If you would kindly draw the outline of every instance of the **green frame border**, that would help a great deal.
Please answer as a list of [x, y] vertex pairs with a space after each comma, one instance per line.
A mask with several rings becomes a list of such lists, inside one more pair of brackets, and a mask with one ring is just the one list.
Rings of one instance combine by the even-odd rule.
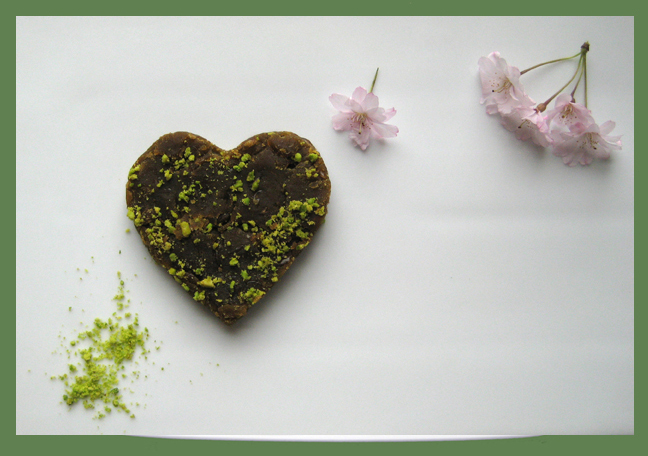
[[[636, 454], [635, 448], [648, 447], [640, 435], [618, 436], [545, 436], [522, 438], [457, 441], [401, 442], [294, 442], [175, 439], [117, 436], [15, 436], [15, 412], [13, 431], [8, 435], [9, 451], [15, 447], [22, 454], [36, 452], [49, 453], [63, 451], [74, 454], [77, 447], [98, 456], [118, 453], [131, 454], [152, 451], [157, 455], [176, 455], [180, 452], [205, 452], [221, 451], [247, 454], [274, 453], [284, 456], [301, 455], [306, 451], [313, 455], [337, 453], [341, 456], [366, 452], [375, 455], [401, 453], [416, 455], [426, 455], [433, 451], [473, 454], [520, 454], [529, 455], [578, 451], [590, 454]], [[315, 3], [293, 0], [266, 1], [248, 0], [223, 4], [219, 2], [159, 2], [149, 5], [126, 2], [97, 3], [47, 2], [39, 0], [28, 5], [10, 6], [0, 20], [6, 25], [2, 28], [8, 36], [3, 42], [8, 56], [13, 54], [13, 85], [6, 97], [15, 101], [15, 66], [16, 16], [77, 15], [191, 15], [197, 14], [232, 15], [271, 15], [448, 15], [495, 15], [499, 13], [514, 13], [518, 15], [541, 15], [559, 12], [563, 15], [599, 15], [634, 16], [636, 20], [637, 3], [623, 0], [601, 7], [602, 2], [588, 3], [586, 7], [569, 5], [553, 0], [532, 4], [516, 4], [513, 12], [505, 3], [498, 4], [470, 1], [455, 5], [436, 5], [427, 0], [408, 0], [400, 2], [357, 0], [329, 0]], [[14, 270], [2, 275], [5, 289], [10, 289], [15, 299], [15, 230], [4, 235], [3, 255], [13, 260]], [[9, 165], [2, 168], [2, 185], [13, 198], [9, 204], [13, 209], [15, 227], [15, 170], [16, 158], [15, 154], [9, 159]], [[6, 338], [13, 336], [4, 346], [12, 348], [15, 360], [15, 326], [4, 333]], [[15, 143], [15, 114], [13, 120], [5, 123]], [[645, 33], [642, 27], [636, 27], [640, 42]], [[641, 195], [644, 191], [644, 184], [640, 180], [637, 186]], [[635, 252], [644, 249], [641, 240], [635, 246]], [[635, 218], [635, 226], [642, 226], [643, 219]], [[6, 407], [7, 414], [15, 411], [15, 401], [13, 407]], [[96, 441], [90, 442], [90, 438], [103, 439], [102, 445]], [[640, 87], [639, 100], [645, 90]], [[639, 286], [639, 295], [646, 293]], [[15, 319], [15, 306], [11, 312]], [[530, 29], [529, 33], [539, 33]]]
[[[53, 449], [62, 448], [74, 455], [74, 448], [83, 448], [83, 452], [90, 452], [93, 456], [114, 455], [118, 453], [133, 454], [175, 455], [184, 453], [201, 454], [217, 451], [226, 455], [234, 454], [253, 455], [264, 454], [288, 456], [302, 456], [306, 454], [314, 456], [336, 454], [336, 456], [356, 456], [360, 453], [369, 454], [373, 456], [392, 456], [396, 454], [405, 454], [415, 456], [427, 456], [431, 454], [463, 454], [478, 455], [487, 454], [500, 455], [505, 454], [530, 456], [552, 454], [598, 454], [602, 455], [621, 454], [636, 454], [634, 448], [640, 446], [633, 436], [544, 436], [523, 438], [453, 441], [403, 442], [298, 442], [244, 441], [152, 438], [123, 436], [66, 436], [64, 437], [19, 437], [21, 454], [32, 454], [39, 451], [49, 452]], [[103, 442], [96, 441], [101, 438]]]

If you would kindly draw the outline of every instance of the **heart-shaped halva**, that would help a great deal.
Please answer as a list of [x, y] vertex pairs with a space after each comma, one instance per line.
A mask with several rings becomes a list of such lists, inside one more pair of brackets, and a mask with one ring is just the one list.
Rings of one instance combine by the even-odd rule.
[[255, 135], [230, 151], [223, 150], [201, 137], [187, 132], [177, 132], [162, 136], [138, 159], [130, 170], [126, 190], [127, 212], [152, 256], [197, 301], [207, 306], [228, 326], [247, 314], [248, 309], [262, 298], [291, 266], [298, 255], [309, 243], [326, 216], [331, 187], [326, 167], [319, 153], [308, 140], [289, 132], [274, 132]]

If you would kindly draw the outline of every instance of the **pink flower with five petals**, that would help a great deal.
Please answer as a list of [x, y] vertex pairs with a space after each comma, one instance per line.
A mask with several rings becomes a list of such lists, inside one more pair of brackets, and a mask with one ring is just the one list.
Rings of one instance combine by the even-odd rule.
[[508, 65], [505, 59], [501, 58], [499, 52], [493, 52], [486, 57], [481, 57], [478, 62], [480, 75], [482, 86], [482, 97], [480, 101], [481, 104], [486, 104], [486, 113], [493, 114], [499, 113], [503, 115], [511, 113], [515, 108], [522, 107], [532, 107], [535, 103], [525, 92], [523, 87], [519, 80], [520, 76], [520, 70], [516, 67]]
[[553, 154], [562, 158], [564, 163], [570, 166], [575, 166], [578, 162], [582, 165], [588, 165], [592, 162], [594, 158], [604, 159], [608, 159], [612, 150], [621, 150], [622, 146], [621, 140], [621, 136], [610, 136], [609, 134], [615, 127], [615, 122], [611, 121], [607, 121], [599, 126], [595, 123], [586, 126], [582, 123], [578, 123], [570, 127], [569, 132], [553, 130], [555, 140]]
[[334, 115], [332, 121], [334, 129], [340, 131], [350, 131], [349, 136], [362, 150], [366, 149], [372, 137], [378, 139], [396, 137], [399, 131], [396, 126], [384, 124], [396, 114], [395, 108], [386, 109], [379, 107], [379, 100], [377, 96], [363, 88], [357, 87], [350, 98], [340, 94], [332, 94], [329, 98], [331, 103], [340, 113]]
[[519, 107], [512, 110], [509, 114], [501, 116], [502, 125], [508, 130], [514, 132], [517, 139], [525, 141], [531, 139], [537, 145], [543, 147], [548, 147], [553, 141], [549, 133], [549, 129], [544, 116], [536, 109], [525, 107]]
[[561, 94], [556, 98], [554, 108], [546, 113], [547, 123], [557, 124], [569, 128], [579, 123], [585, 125], [589, 125], [595, 123], [594, 119], [591, 114], [591, 111], [581, 104], [573, 101], [572, 95], [568, 94]]

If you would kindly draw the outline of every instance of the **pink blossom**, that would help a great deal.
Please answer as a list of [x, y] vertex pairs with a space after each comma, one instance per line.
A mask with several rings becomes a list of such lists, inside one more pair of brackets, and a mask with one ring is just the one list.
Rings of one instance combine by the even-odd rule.
[[384, 124], [396, 114], [396, 110], [392, 108], [386, 110], [380, 107], [378, 97], [372, 93], [367, 93], [366, 89], [358, 86], [353, 93], [351, 98], [338, 94], [333, 94], [328, 98], [332, 104], [340, 113], [333, 116], [332, 122], [334, 130], [349, 131], [349, 136], [362, 150], [366, 149], [372, 137], [377, 139], [395, 137], [399, 131], [396, 126]]
[[535, 103], [525, 92], [522, 85], [519, 80], [520, 76], [519, 68], [510, 66], [501, 58], [499, 52], [493, 52], [486, 57], [481, 57], [478, 62], [480, 75], [482, 86], [482, 97], [480, 101], [481, 104], [486, 104], [486, 112], [489, 114], [499, 113], [505, 115], [511, 113], [512, 110], [518, 107], [532, 107]]
[[502, 125], [508, 130], [514, 132], [517, 139], [522, 140], [527, 140], [531, 139], [535, 144], [545, 148], [552, 144], [552, 139], [549, 133], [549, 129], [545, 118], [538, 110], [527, 107], [519, 107], [514, 109], [508, 114], [501, 116]]
[[575, 103], [571, 95], [569, 94], [561, 94], [556, 99], [554, 108], [546, 113], [547, 123], [552, 123], [552, 125], [560, 125], [569, 128], [579, 123], [585, 125], [589, 125], [595, 123], [590, 110], [580, 103]]
[[612, 121], [608, 121], [599, 126], [595, 122], [588, 125], [581, 123], [577, 123], [571, 126], [568, 132], [553, 130], [555, 139], [554, 146], [554, 155], [561, 157], [566, 165], [575, 166], [578, 162], [582, 165], [588, 165], [592, 162], [594, 158], [605, 159], [609, 159], [611, 150], [621, 150], [622, 146], [620, 136], [610, 136], [609, 134], [614, 128], [616, 124]]

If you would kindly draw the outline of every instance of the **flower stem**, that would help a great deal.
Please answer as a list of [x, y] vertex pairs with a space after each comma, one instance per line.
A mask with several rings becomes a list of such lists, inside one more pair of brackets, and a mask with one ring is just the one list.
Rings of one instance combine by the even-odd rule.
[[581, 70], [575, 85], [570, 95], [571, 95], [572, 102], [576, 101], [574, 96], [577, 89], [584, 74], [586, 65], [585, 66], [586, 61], [587, 60], [583, 59], [583, 66], [582, 64]]
[[[587, 94], [587, 75], [586, 58], [586, 54], [583, 55], [584, 62], [583, 66], [584, 82], [584, 104], [587, 109], [587, 99], [588, 101]], [[588, 46], [588, 50], [589, 49], [589, 45], [587, 42]]]
[[583, 75], [583, 69], [581, 69], [581, 71], [574, 87], [570, 95], [571, 95], [572, 103], [575, 99], [575, 97], [574, 96], [578, 86], [579, 86], [581, 80]]
[[539, 67], [545, 65], [558, 62], [561, 61], [572, 59], [581, 55], [581, 51], [573, 56], [564, 58], [557, 59], [538, 64], [538, 65], [533, 66], [524, 70], [520, 72], [520, 76], [528, 72], [529, 71]]
[[377, 77], [379, 68], [377, 68], [372, 84], [370, 89], [369, 93], [372, 93], [373, 91], [374, 86], [376, 82]]
[[[587, 42], [581, 46], [580, 59], [576, 71], [569, 81], [559, 90], [543, 103], [539, 104], [537, 108], [542, 112], [545, 110], [547, 105], [564, 90], [571, 84], [576, 77], [580, 73], [585, 75], [585, 106], [587, 107], [586, 101], [587, 99], [586, 72], [586, 54], [589, 50], [589, 43]], [[572, 99], [573, 97], [573, 92], [572, 93]], [[576, 85], [578, 85], [578, 81]]]

